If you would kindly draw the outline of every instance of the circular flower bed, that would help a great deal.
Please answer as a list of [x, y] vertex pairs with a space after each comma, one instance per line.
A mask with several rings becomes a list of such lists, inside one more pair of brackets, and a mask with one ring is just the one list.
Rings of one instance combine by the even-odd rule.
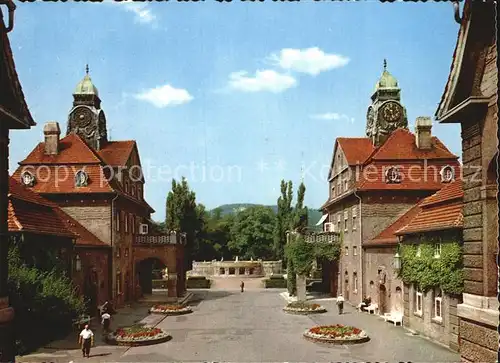
[[175, 305], [171, 305], [157, 304], [159, 305], [155, 305], [148, 311], [151, 313], [163, 314], [170, 315], [178, 315], [191, 313], [192, 311], [191, 307], [187, 306]]
[[319, 326], [311, 328], [304, 332], [304, 337], [310, 340], [317, 342], [340, 344], [349, 344], [362, 343], [368, 341], [369, 338], [365, 331], [354, 327], [337, 324], [338, 325]]
[[136, 346], [156, 344], [166, 342], [172, 338], [169, 334], [158, 328], [148, 327], [139, 325], [135, 325], [130, 327], [119, 328], [114, 332], [108, 335], [107, 340], [111, 343], [128, 346]]
[[323, 313], [327, 311], [324, 307], [318, 304], [313, 303], [299, 302], [293, 302], [289, 304], [283, 309], [283, 310], [288, 313], [293, 314], [299, 314], [301, 315], [308, 314]]

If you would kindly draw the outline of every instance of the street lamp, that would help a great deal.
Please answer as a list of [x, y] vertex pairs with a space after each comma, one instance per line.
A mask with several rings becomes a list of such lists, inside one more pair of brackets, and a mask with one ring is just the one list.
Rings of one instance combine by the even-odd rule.
[[75, 268], [77, 272], [81, 271], [81, 260], [79, 255], [76, 255], [75, 262]]
[[400, 257], [399, 252], [396, 252], [395, 256], [394, 254], [394, 259], [393, 264], [394, 262], [394, 267], [397, 271], [398, 270], [401, 268], [401, 255]]

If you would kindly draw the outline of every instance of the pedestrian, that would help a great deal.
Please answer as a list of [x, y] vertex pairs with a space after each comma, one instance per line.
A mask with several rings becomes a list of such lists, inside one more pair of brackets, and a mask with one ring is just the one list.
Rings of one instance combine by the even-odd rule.
[[82, 348], [82, 353], [83, 357], [85, 357], [89, 358], [91, 346], [93, 346], [94, 342], [94, 335], [88, 324], [87, 324], [81, 332], [79, 336], [79, 343], [81, 344]]
[[338, 295], [336, 304], [337, 303], [339, 315], [341, 315], [343, 312], [344, 299], [341, 293], [340, 295], [339, 293], [339, 297]]
[[244, 283], [242, 280], [240, 284], [241, 292], [244, 292]]
[[109, 331], [111, 319], [111, 315], [107, 312], [105, 312], [105, 313], [101, 315], [102, 319], [101, 323], [103, 328], [103, 332], [105, 336]]

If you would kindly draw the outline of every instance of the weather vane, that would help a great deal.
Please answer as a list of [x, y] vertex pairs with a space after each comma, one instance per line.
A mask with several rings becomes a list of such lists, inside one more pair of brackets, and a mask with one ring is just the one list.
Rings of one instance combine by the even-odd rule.
[[387, 65], [387, 61], [384, 57], [383, 68], [384, 66], [384, 71], [386, 71]]
[[87, 62], [86, 67], [86, 73], [88, 76], [89, 72], [89, 66]]

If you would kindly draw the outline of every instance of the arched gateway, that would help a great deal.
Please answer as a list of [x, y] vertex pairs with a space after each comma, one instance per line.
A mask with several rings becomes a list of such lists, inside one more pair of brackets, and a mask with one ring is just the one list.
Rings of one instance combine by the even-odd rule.
[[136, 291], [136, 295], [143, 294], [151, 294], [152, 290], [153, 270], [167, 268], [168, 272], [168, 278], [166, 281], [168, 292], [168, 297], [180, 297], [184, 295], [186, 290], [184, 263], [184, 249], [186, 241], [185, 234], [178, 234], [173, 232], [168, 235], [150, 235], [136, 236], [133, 248], [134, 284]]

